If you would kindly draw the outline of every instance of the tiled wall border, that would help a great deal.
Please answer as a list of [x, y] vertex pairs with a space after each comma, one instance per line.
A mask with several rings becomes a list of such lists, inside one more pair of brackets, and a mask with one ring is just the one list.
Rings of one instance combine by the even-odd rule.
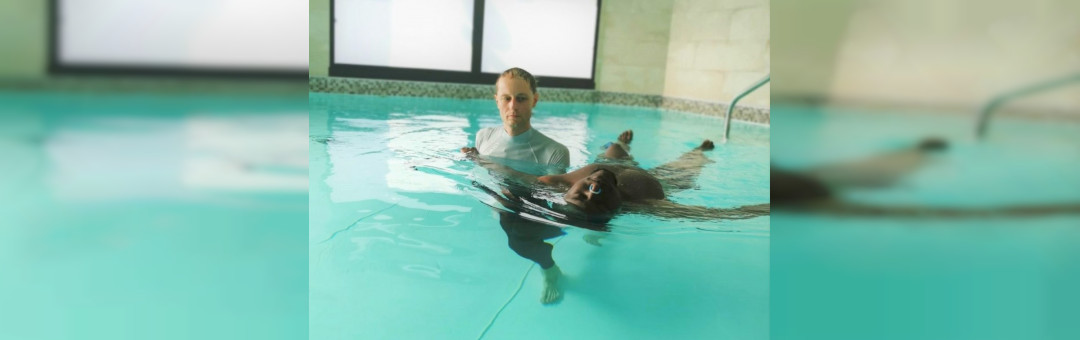
[[16, 92], [33, 92], [48, 91], [82, 93], [144, 93], [219, 94], [301, 94], [304, 89], [304, 82], [300, 80], [226, 79], [200, 78], [150, 77], [62, 76], [56, 77], [25, 79], [0, 79], [0, 90]]
[[[490, 99], [494, 90], [492, 85], [481, 85], [366, 79], [357, 78], [309, 77], [309, 91], [323, 93], [359, 94], [390, 96], [438, 97], [462, 99]], [[728, 105], [724, 103], [649, 95], [588, 90], [547, 88], [540, 87], [541, 100], [556, 102], [572, 102], [595, 103], [656, 108], [717, 116], [723, 116], [726, 112]], [[739, 105], [734, 111], [732, 119], [767, 125], [771, 122], [769, 108]]]
[[[929, 114], [963, 116], [971, 116], [973, 125], [977, 114], [983, 107], [961, 104], [951, 104], [921, 103], [909, 101], [892, 101], [845, 99], [835, 99], [824, 96], [783, 96], [778, 98], [774, 92], [772, 99], [773, 104], [784, 106], [805, 107], [836, 108], [848, 110], [859, 110], [869, 114], [887, 114], [901, 112], [908, 114]], [[1055, 121], [1062, 121], [1073, 122], [1080, 121], [1080, 110], [1064, 107], [1053, 107], [1011, 104], [999, 108], [993, 113], [993, 117], [1007, 117], [1026, 120]]]

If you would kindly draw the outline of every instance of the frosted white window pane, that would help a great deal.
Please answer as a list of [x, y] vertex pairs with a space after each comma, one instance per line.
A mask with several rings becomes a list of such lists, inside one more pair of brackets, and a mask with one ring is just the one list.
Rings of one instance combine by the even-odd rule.
[[308, 61], [308, 4], [305, 0], [61, 0], [58, 3], [60, 46], [57, 59], [64, 65], [94, 64], [99, 65], [128, 66], [306, 70]]
[[535, 75], [577, 78], [591, 78], [592, 74], [597, 6], [596, 0], [488, 0], [485, 6], [481, 71], [487, 73], [500, 73], [511, 67], [521, 67]]
[[334, 62], [340, 64], [464, 71], [471, 71], [473, 0], [335, 0]]

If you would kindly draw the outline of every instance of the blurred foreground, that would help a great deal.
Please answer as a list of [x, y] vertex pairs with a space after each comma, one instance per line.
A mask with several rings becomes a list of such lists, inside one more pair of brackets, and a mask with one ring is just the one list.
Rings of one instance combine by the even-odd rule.
[[125, 93], [0, 92], [0, 195], [0, 306], [0, 339], [295, 339], [307, 336], [307, 219], [306, 96], [274, 94], [213, 95]]
[[[822, 186], [787, 194], [829, 193], [829, 199], [850, 206], [882, 208], [875, 214], [847, 214], [841, 209], [786, 211], [777, 206], [772, 220], [771, 287], [771, 337], [775, 339], [1077, 339], [1080, 331], [1073, 321], [1080, 316], [1080, 257], [1080, 214], [1066, 208], [1080, 204], [1080, 82], [1017, 98], [998, 108], [985, 139], [975, 139], [978, 110], [997, 96], [1080, 72], [1080, 23], [1075, 18], [1080, 2], [1051, 0], [1025, 1], [890, 1], [846, 0], [813, 2], [782, 0], [772, 2], [773, 73], [772, 154], [774, 169], [781, 168], [819, 180]], [[1008, 207], [1065, 206], [1053, 213], [1017, 215], [999, 214]], [[921, 139], [942, 138], [948, 147], [934, 152], [911, 152]], [[774, 205], [782, 186], [774, 176], [772, 185]]]

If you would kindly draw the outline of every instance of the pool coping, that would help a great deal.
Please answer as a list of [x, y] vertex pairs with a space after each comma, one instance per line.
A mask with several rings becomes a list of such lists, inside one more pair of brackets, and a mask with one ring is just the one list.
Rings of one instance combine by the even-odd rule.
[[[492, 99], [493, 85], [487, 85], [390, 80], [359, 78], [323, 77], [309, 77], [309, 92], [322, 93], [374, 95], [381, 96], [429, 97], [461, 99]], [[728, 107], [727, 103], [652, 95], [592, 90], [539, 87], [541, 101], [588, 103], [654, 108], [723, 117]], [[737, 105], [733, 113], [733, 120], [766, 125], [770, 124], [770, 108], [745, 105]]]

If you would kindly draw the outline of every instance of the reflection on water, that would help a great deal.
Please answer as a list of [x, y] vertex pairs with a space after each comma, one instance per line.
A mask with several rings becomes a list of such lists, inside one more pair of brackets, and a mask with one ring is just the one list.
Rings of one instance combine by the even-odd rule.
[[[385, 122], [389, 127], [386, 133], [386, 147], [399, 157], [389, 161], [389, 167], [385, 179], [387, 187], [401, 191], [426, 192], [459, 193], [453, 181], [437, 176], [430, 176], [410, 171], [410, 167], [420, 164], [442, 167], [451, 167], [454, 161], [444, 155], [451, 145], [464, 145], [468, 143], [468, 135], [465, 131], [469, 123], [465, 118], [441, 115], [425, 115], [414, 117], [403, 117], [403, 119], [391, 119]], [[391, 117], [404, 115], [391, 115]]]
[[219, 117], [208, 115], [195, 116], [183, 121], [187, 147], [183, 178], [185, 184], [198, 188], [226, 190], [307, 192], [307, 181], [306, 132], [304, 128], [307, 119], [306, 112], [298, 112], [269, 114], [265, 113], [247, 114], [234, 117]]
[[105, 116], [78, 117], [76, 125], [63, 120], [55, 121], [54, 130], [45, 140], [43, 147], [50, 165], [45, 171], [51, 192], [59, 199], [76, 201], [127, 200], [154, 198], [180, 198], [193, 196], [195, 191], [212, 190], [242, 192], [304, 192], [307, 188], [307, 162], [304, 151], [302, 123], [307, 119], [301, 112], [220, 117], [207, 114], [173, 117]]
[[[151, 99], [134, 103], [119, 98], [101, 103], [41, 95], [8, 98], [13, 107], [4, 107], [0, 112], [7, 127], [3, 140], [10, 142], [22, 140], [21, 150], [31, 151], [13, 164], [40, 164], [34, 172], [14, 171], [26, 175], [28, 180], [41, 181], [56, 199], [86, 201], [192, 197], [198, 191], [213, 190], [239, 192], [303, 192], [307, 190], [304, 135], [305, 109], [300, 105], [269, 107], [265, 110], [251, 111], [241, 102], [188, 100], [177, 106], [182, 99], [161, 98], [158, 103]], [[65, 102], [68, 106], [40, 104], [50, 100]]]

